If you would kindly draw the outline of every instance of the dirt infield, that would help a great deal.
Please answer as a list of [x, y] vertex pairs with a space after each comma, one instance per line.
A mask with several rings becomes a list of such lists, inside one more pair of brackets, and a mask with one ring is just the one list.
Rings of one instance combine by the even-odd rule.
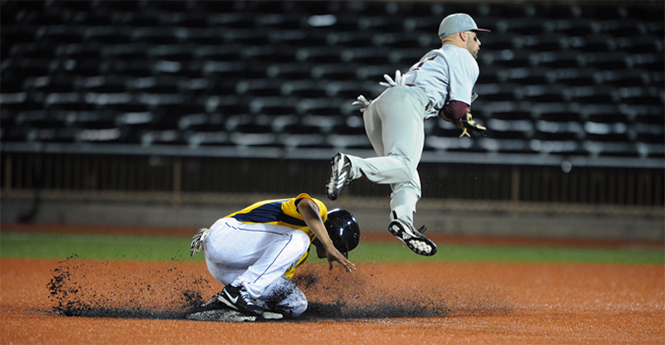
[[221, 290], [221, 286], [210, 279], [204, 264], [89, 261], [74, 259], [62, 261], [1, 259], [0, 344], [127, 344], [208, 343], [231, 344], [299, 344], [312, 343], [337, 344], [450, 344], [454, 343], [529, 344], [665, 344], [665, 271], [663, 265], [463, 264], [361, 264], [354, 274], [330, 274], [323, 265], [306, 265], [297, 274], [296, 280], [308, 296], [310, 307], [301, 320], [237, 323], [189, 321], [184, 318], [191, 306]]

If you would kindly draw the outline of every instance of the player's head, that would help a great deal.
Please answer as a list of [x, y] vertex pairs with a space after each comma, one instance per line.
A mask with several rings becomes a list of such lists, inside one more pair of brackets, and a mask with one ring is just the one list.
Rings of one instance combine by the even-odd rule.
[[465, 31], [474, 31], [479, 39], [490, 33], [490, 30], [478, 28], [475, 22], [471, 16], [467, 14], [463, 13], [456, 13], [446, 16], [441, 22], [439, 27], [438, 34], [441, 39], [452, 34]]
[[329, 236], [334, 244], [335, 248], [339, 250], [345, 257], [348, 257], [348, 252], [356, 248], [359, 243], [360, 235], [360, 231], [358, 223], [351, 213], [342, 209], [335, 209], [328, 212], [327, 221], [324, 223]]
[[480, 39], [489, 33], [490, 31], [486, 29], [479, 29], [473, 19], [468, 14], [458, 13], [456, 14], [452, 14], [444, 18], [441, 23], [439, 29], [439, 35], [442, 40], [442, 44], [453, 44], [459, 47], [464, 48], [475, 58], [477, 59], [481, 43]]

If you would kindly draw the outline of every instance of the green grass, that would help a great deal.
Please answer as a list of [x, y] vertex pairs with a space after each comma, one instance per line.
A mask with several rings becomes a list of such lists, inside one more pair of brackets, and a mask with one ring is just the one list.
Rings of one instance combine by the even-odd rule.
[[[355, 262], [495, 262], [571, 263], [657, 264], [665, 264], [665, 250], [656, 248], [608, 248], [586, 247], [524, 246], [492, 245], [466, 245], [439, 243], [439, 251], [434, 257], [423, 257], [414, 254], [400, 242], [396, 240], [388, 242], [363, 242], [357, 249], [350, 253], [350, 259]], [[35, 258], [64, 259], [73, 255], [83, 258], [108, 260], [193, 261], [204, 261], [202, 252], [190, 259], [189, 248], [191, 237], [114, 235], [23, 232], [0, 232], [0, 258]], [[324, 263], [321, 259], [311, 258], [310, 263]]]
[[153, 236], [112, 235], [100, 234], [66, 234], [23, 232], [1, 232], [0, 237], [0, 256], [15, 258], [38, 258], [61, 259], [74, 255], [80, 258], [121, 260], [149, 260], [153, 261], [184, 260], [196, 260], [189, 257], [189, 247], [192, 238], [183, 237]]

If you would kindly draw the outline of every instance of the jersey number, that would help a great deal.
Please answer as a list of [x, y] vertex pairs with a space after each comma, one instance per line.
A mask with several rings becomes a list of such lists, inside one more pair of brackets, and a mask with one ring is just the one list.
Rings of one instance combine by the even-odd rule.
[[434, 60], [437, 57], [435, 56], [431, 56], [429, 57], [424, 59], [412, 67], [411, 70], [414, 71], [419, 70], [426, 62]]

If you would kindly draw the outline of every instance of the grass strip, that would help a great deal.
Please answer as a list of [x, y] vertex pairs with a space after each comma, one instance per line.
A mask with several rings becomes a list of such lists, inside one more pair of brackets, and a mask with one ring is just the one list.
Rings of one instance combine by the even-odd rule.
[[[350, 259], [356, 263], [369, 262], [521, 262], [544, 263], [593, 263], [616, 264], [665, 264], [665, 250], [657, 248], [619, 248], [501, 245], [476, 245], [439, 243], [438, 253], [432, 257], [422, 257], [414, 254], [399, 241], [377, 242], [366, 241], [350, 254]], [[186, 261], [204, 261], [202, 252], [190, 259], [189, 248], [191, 238], [178, 236], [142, 236], [126, 235], [23, 232], [0, 232], [0, 257], [9, 258], [34, 258], [63, 259], [76, 254], [80, 258], [109, 260]], [[310, 262], [316, 263], [321, 260], [314, 258]]]

